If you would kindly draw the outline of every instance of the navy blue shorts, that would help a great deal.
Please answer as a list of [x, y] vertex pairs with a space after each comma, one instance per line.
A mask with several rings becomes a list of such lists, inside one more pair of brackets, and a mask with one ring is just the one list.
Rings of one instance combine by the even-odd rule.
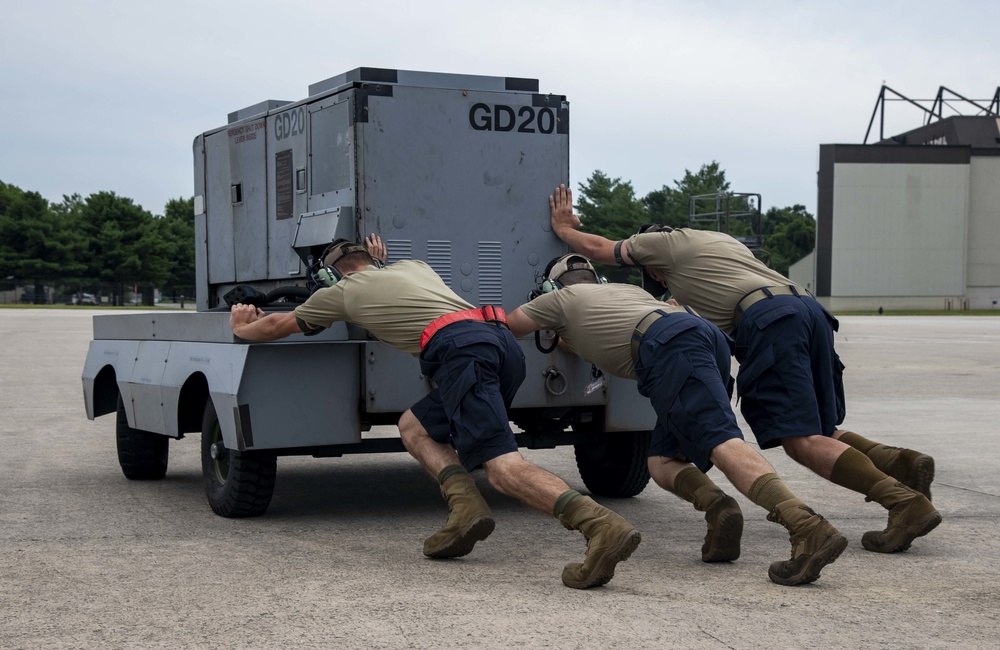
[[822, 434], [829, 437], [846, 416], [843, 380], [844, 367], [834, 349], [834, 332], [838, 327], [837, 320], [812, 297], [776, 296], [756, 302], [743, 315], [736, 333], [735, 355], [740, 364], [737, 382], [743, 415], [753, 431], [761, 448], [779, 447], [782, 438]]
[[711, 468], [710, 454], [715, 447], [730, 439], [744, 439], [731, 407], [729, 385], [731, 362], [731, 350], [728, 337], [714, 325], [703, 319], [686, 313], [672, 313], [654, 322], [644, 334], [639, 347], [639, 359], [635, 366], [640, 394], [649, 398], [657, 414], [657, 421], [653, 431], [649, 455], [687, 459], [704, 472]]
[[410, 409], [434, 441], [454, 446], [464, 467], [470, 471], [492, 459], [518, 449], [509, 421], [507, 410], [525, 376], [525, 363], [523, 353], [508, 329], [477, 321], [461, 321], [449, 325], [437, 332], [420, 354], [421, 372], [432, 381], [433, 390]]

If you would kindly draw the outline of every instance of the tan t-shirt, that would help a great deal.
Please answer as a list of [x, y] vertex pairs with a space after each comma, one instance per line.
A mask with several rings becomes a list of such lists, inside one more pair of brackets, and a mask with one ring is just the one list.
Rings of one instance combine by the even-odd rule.
[[520, 307], [523, 312], [542, 327], [556, 332], [576, 354], [607, 372], [620, 377], [636, 379], [631, 353], [631, 338], [635, 327], [644, 316], [658, 309], [668, 313], [685, 312], [683, 308], [671, 306], [657, 300], [644, 290], [634, 285], [613, 283], [609, 284], [582, 284], [569, 286], [543, 295]]
[[[745, 245], [724, 233], [683, 228], [668, 232], [645, 233], [634, 235], [627, 240], [628, 253], [636, 264], [657, 269], [664, 274], [670, 292], [677, 301], [690, 307], [724, 331], [731, 333], [735, 328], [734, 311], [741, 298], [751, 291], [766, 286], [793, 285], [789, 279], [766, 266], [756, 258]], [[805, 295], [805, 290], [795, 285]]]
[[303, 304], [295, 309], [296, 316], [313, 326], [328, 327], [335, 321], [346, 321], [362, 327], [384, 342], [400, 350], [416, 355], [420, 353], [419, 340], [424, 329], [435, 319], [446, 314], [473, 308], [473, 306], [455, 294], [425, 262], [417, 260], [403, 260], [381, 269], [372, 268], [348, 274], [335, 285], [318, 290]]

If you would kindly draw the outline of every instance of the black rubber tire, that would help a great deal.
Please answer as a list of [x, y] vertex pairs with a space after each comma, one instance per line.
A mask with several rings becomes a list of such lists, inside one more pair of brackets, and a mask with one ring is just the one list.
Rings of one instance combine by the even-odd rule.
[[647, 460], [651, 431], [639, 431], [637, 432], [616, 432], [612, 433], [594, 432], [589, 435], [587, 442], [574, 445], [577, 467], [583, 482], [593, 494], [606, 497], [623, 498], [631, 497], [641, 493], [650, 480]]
[[169, 448], [169, 436], [136, 429], [129, 427], [122, 397], [118, 394], [116, 425], [116, 436], [118, 460], [124, 476], [131, 480], [158, 480], [164, 477], [168, 466]]
[[[212, 401], [208, 399], [202, 422], [202, 467], [207, 499], [212, 510], [218, 515], [229, 518], [252, 517], [261, 515], [267, 510], [273, 494], [276, 478], [276, 455], [258, 452], [231, 450], [223, 447], [219, 421]], [[212, 459], [212, 446], [217, 443], [217, 458]]]

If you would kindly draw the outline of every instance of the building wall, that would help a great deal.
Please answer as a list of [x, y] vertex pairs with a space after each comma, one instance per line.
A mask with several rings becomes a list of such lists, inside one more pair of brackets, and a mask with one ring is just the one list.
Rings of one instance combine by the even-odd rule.
[[982, 309], [997, 308], [1000, 301], [1000, 156], [973, 156], [970, 166], [970, 186], [968, 244], [967, 291], [970, 309]]
[[1000, 148], [979, 148], [957, 145], [892, 145], [821, 145], [818, 181], [817, 238], [813, 260], [802, 260], [793, 267], [797, 283], [808, 281], [810, 264], [816, 295], [826, 306], [837, 310], [918, 309], [1000, 309]]
[[796, 262], [790, 265], [788, 277], [793, 282], [815, 294], [815, 251], [808, 254]]
[[967, 164], [837, 163], [834, 172], [832, 255], [830, 274], [830, 295], [842, 297], [875, 296], [962, 296], [965, 290], [967, 223], [970, 171]]

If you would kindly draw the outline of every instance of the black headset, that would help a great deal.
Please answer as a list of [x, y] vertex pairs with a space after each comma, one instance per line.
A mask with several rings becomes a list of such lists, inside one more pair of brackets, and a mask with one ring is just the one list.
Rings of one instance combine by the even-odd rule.
[[[592, 264], [586, 257], [573, 253], [552, 258], [543, 271], [543, 279], [536, 289], [530, 291], [528, 297], [529, 301], [542, 295], [564, 288], [564, 285], [557, 279], [551, 279], [548, 277], [555, 265], [561, 260], [565, 258], [577, 257], [582, 260], [586, 261], [594, 275], [597, 284], [603, 284], [607, 283], [607, 279], [598, 275]], [[574, 269], [570, 268], [566, 272], [582, 269]]]
[[[326, 264], [325, 261], [331, 252], [339, 246], [348, 249], [341, 253], [334, 262], [346, 255], [356, 252], [364, 252], [370, 254], [365, 246], [342, 238], [335, 240], [324, 249], [311, 273], [311, 279], [318, 288], [335, 286], [344, 276], [333, 264]], [[378, 259], [372, 257], [373, 264], [378, 268], [383, 268], [384, 264]]]

